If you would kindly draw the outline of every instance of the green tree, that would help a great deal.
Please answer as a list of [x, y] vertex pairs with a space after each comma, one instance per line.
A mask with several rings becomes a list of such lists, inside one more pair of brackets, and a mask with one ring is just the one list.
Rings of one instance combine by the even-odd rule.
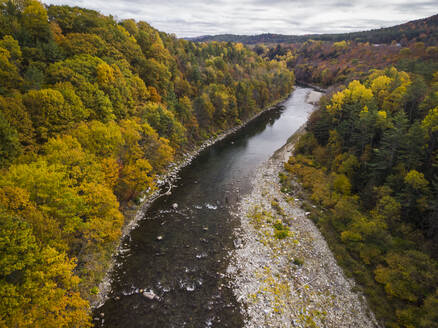
[[8, 164], [16, 158], [21, 152], [21, 146], [19, 142], [19, 139], [17, 131], [11, 127], [9, 123], [0, 111], [0, 168]]
[[375, 279], [385, 286], [385, 290], [388, 295], [412, 302], [416, 302], [423, 299], [428, 293], [431, 287], [436, 286], [437, 280], [437, 270], [436, 263], [425, 254], [420, 252], [411, 250], [404, 252], [390, 252], [385, 258], [386, 265], [378, 267], [375, 271]]

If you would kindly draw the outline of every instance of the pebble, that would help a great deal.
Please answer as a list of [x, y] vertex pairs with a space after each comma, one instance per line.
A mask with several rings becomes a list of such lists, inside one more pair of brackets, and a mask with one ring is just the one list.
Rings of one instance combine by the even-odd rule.
[[[281, 191], [278, 179], [278, 173], [283, 167], [281, 160], [286, 157], [280, 155], [272, 158], [256, 171], [251, 193], [240, 201], [237, 215], [240, 220], [241, 229], [234, 241], [239, 247], [230, 252], [230, 263], [227, 269], [227, 275], [230, 279], [233, 292], [241, 307], [242, 314], [246, 319], [244, 328], [273, 327], [306, 327], [306, 317], [311, 318], [317, 327], [338, 328], [374, 328], [379, 326], [365, 302], [361, 302], [361, 296], [351, 291], [352, 286], [342, 273], [323, 237], [308, 216], [310, 212], [303, 211], [298, 204], [288, 203]], [[284, 219], [293, 221], [292, 229], [294, 238], [277, 241], [273, 235], [272, 223], [261, 221], [256, 229], [249, 217], [255, 206], [267, 209], [271, 209], [271, 201], [276, 198], [286, 214]], [[290, 265], [292, 258], [302, 258], [304, 262], [303, 266]], [[281, 289], [286, 283], [288, 292], [283, 293]], [[300, 198], [295, 198], [295, 202], [302, 202]], [[316, 313], [325, 313], [321, 316], [313, 315]]]

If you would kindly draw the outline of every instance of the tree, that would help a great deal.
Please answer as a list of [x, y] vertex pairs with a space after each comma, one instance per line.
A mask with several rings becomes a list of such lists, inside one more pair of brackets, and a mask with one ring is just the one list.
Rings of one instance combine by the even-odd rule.
[[65, 52], [69, 56], [73, 56], [83, 54], [87, 54], [100, 57], [106, 54], [108, 50], [107, 49], [109, 46], [102, 38], [97, 35], [93, 34], [81, 33], [70, 33], [65, 36], [60, 43]]
[[392, 252], [385, 256], [386, 265], [377, 267], [375, 271], [375, 280], [385, 286], [385, 290], [388, 295], [412, 302], [416, 302], [423, 299], [428, 293], [431, 287], [436, 286], [437, 280], [437, 270], [436, 265], [426, 254], [413, 250], [402, 252]]
[[404, 178], [404, 185], [401, 193], [401, 197], [404, 211], [404, 216], [413, 222], [417, 224], [424, 224], [423, 219], [423, 215], [418, 215], [425, 213], [429, 206], [428, 199], [430, 191], [429, 190], [429, 181], [426, 180], [423, 173], [421, 173], [415, 170], [410, 170]]
[[31, 41], [34, 45], [37, 40], [48, 40], [50, 31], [47, 12], [43, 5], [39, 1], [35, 0], [30, 0], [26, 2], [26, 5], [22, 13], [21, 18], [22, 25], [25, 30], [27, 35], [31, 37]]
[[0, 47], [0, 78], [2, 82], [0, 89], [0, 94], [7, 94], [10, 89], [18, 89], [21, 85], [23, 81], [19, 74], [17, 66], [10, 62], [11, 54], [7, 49]]
[[374, 173], [377, 177], [381, 178], [387, 175], [391, 169], [399, 159], [405, 148], [406, 148], [407, 138], [408, 121], [405, 113], [401, 111], [394, 116], [392, 121], [393, 125], [388, 128], [383, 134], [379, 148], [375, 149], [375, 160]]
[[83, 211], [82, 215], [85, 219], [85, 225], [83, 229], [85, 243], [91, 246], [101, 246], [101, 245], [115, 242], [121, 236], [121, 229], [124, 221], [122, 215], [119, 210], [119, 204], [111, 189], [101, 184], [93, 183], [85, 183], [80, 186], [80, 192], [86, 204]]
[[19, 142], [19, 138], [16, 130], [11, 127], [9, 123], [3, 115], [0, 111], [0, 168], [10, 163], [21, 153], [21, 146]]
[[154, 190], [153, 177], [149, 175], [152, 169], [152, 167], [149, 162], [145, 159], [138, 159], [134, 164], [126, 165], [122, 168], [118, 185], [116, 188], [118, 197], [122, 200], [126, 201], [137, 198], [142, 191], [150, 192]]
[[7, 327], [91, 327], [90, 318], [88, 312], [88, 302], [81, 298], [77, 290], [79, 278], [73, 275], [73, 271], [76, 261], [68, 259], [66, 255], [50, 247], [42, 247], [38, 245], [29, 227], [19, 218], [0, 212], [0, 250], [2, 257], [0, 264], [0, 294], [2, 301], [0, 305], [0, 326]]
[[123, 143], [123, 140], [120, 128], [113, 120], [105, 124], [98, 121], [91, 121], [88, 123], [83, 123], [79, 124], [72, 134], [80, 143], [82, 147], [91, 153], [95, 154], [99, 157], [112, 157], [117, 158]]
[[18, 41], [14, 39], [11, 35], [5, 35], [0, 41], [0, 47], [5, 49], [9, 52], [10, 56], [10, 60], [15, 66], [20, 67], [20, 66], [22, 59], [22, 53], [21, 48]]
[[430, 294], [425, 300], [423, 308], [424, 313], [421, 319], [420, 320], [420, 327], [429, 328], [437, 328], [438, 326], [438, 288], [434, 293]]
[[168, 138], [173, 146], [183, 145], [186, 140], [185, 135], [185, 129], [181, 123], [175, 118], [174, 114], [167, 109], [164, 105], [156, 103], [148, 102], [143, 107], [140, 111], [141, 117], [153, 127], [159, 134], [161, 136]]
[[196, 98], [194, 102], [194, 107], [200, 127], [208, 130], [209, 126], [209, 124], [213, 118], [213, 116], [215, 109], [207, 93], [202, 93], [202, 95]]

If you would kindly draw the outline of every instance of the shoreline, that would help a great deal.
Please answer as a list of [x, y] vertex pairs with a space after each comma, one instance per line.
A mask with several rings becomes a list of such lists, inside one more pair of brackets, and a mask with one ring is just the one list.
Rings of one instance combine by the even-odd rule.
[[318, 85], [309, 83], [305, 81], [298, 81], [297, 79], [296, 84], [298, 86], [303, 86], [301, 87], [311, 88], [321, 93], [326, 93], [327, 89], [325, 89]]
[[[271, 158], [259, 167], [252, 185], [252, 190], [240, 203], [236, 215], [242, 225], [235, 230], [236, 248], [230, 255], [231, 260], [227, 272], [235, 296], [241, 306], [246, 328], [267, 327], [300, 327], [317, 326], [342, 328], [353, 327], [366, 328], [379, 327], [363, 295], [355, 291], [355, 282], [344, 275], [343, 271], [336, 261], [324, 238], [314, 223], [308, 218], [305, 210], [301, 208], [300, 186], [297, 182], [292, 198], [281, 192], [279, 176], [284, 164], [292, 153], [296, 142], [305, 129], [305, 124], [289, 138], [286, 144], [276, 151]], [[277, 239], [273, 225], [279, 220], [289, 231], [289, 235], [282, 239]]]
[[[150, 195], [145, 197], [139, 205], [123, 208], [122, 207], [121, 211], [125, 218], [125, 223], [122, 229], [122, 233], [118, 240], [116, 245], [111, 253], [111, 257], [109, 265], [105, 273], [104, 277], [98, 285], [99, 293], [90, 302], [90, 309], [93, 311], [101, 307], [108, 298], [108, 295], [111, 290], [111, 280], [110, 276], [115, 264], [115, 258], [123, 248], [122, 241], [136, 227], [143, 218], [143, 214], [154, 201], [170, 192], [173, 186], [173, 182], [177, 179], [180, 172], [183, 168], [187, 166], [204, 150], [218, 142], [235, 133], [257, 118], [261, 115], [279, 106], [290, 98], [296, 87], [295, 85], [288, 95], [271, 104], [240, 124], [221, 133], [215, 137], [210, 138], [203, 142], [197, 149], [183, 154], [181, 158], [169, 166], [169, 170], [164, 174], [157, 177], [157, 190]], [[162, 187], [169, 184], [169, 189], [165, 192], [161, 192]]]

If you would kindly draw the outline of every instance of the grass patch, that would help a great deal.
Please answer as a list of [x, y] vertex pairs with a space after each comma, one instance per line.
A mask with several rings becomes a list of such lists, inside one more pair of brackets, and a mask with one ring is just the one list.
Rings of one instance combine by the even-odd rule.
[[274, 229], [274, 236], [278, 239], [283, 239], [289, 236], [290, 233], [289, 228], [289, 227], [283, 224], [281, 220], [277, 220], [273, 225]]
[[302, 266], [304, 264], [304, 260], [301, 258], [294, 258], [293, 263], [298, 266]]

